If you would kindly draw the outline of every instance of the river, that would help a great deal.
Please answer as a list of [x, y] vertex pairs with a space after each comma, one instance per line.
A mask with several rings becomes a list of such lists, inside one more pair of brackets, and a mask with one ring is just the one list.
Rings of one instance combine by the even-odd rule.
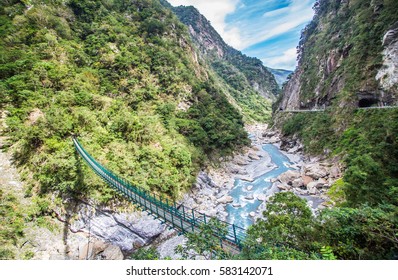
[[244, 228], [246, 228], [254, 222], [252, 217], [250, 215], [251, 212], [256, 212], [262, 201], [257, 199], [259, 195], [263, 197], [268, 193], [272, 186], [271, 180], [277, 177], [281, 174], [292, 168], [289, 167], [292, 163], [277, 147], [271, 144], [266, 144], [261, 147], [270, 157], [272, 162], [275, 166], [273, 169], [256, 178], [251, 182], [236, 178], [232, 189], [229, 194], [234, 199], [233, 203], [227, 205], [226, 209], [228, 214], [228, 222]]

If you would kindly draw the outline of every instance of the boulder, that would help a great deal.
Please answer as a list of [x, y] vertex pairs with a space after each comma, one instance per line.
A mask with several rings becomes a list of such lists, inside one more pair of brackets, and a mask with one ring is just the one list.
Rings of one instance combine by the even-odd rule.
[[296, 194], [302, 195], [306, 195], [309, 193], [307, 192], [309, 191], [298, 188], [295, 188], [294, 191]]
[[121, 250], [118, 246], [113, 245], [109, 245], [102, 253], [101, 255], [104, 259], [109, 260], [123, 260], [124, 258], [124, 256]]
[[254, 186], [251, 185], [247, 186], [246, 190], [247, 188], [247, 191], [250, 191], [254, 188], [252, 187]]
[[327, 183], [324, 179], [318, 179], [318, 180], [311, 182], [307, 185], [307, 189], [314, 188], [319, 189], [324, 187]]
[[230, 196], [225, 196], [220, 198], [216, 201], [219, 203], [226, 204], [231, 203], [233, 202], [233, 198]]
[[274, 136], [268, 139], [266, 139], [267, 142], [271, 144], [276, 143], [280, 141], [279, 137]]
[[298, 171], [294, 170], [289, 170], [285, 172], [278, 176], [278, 180], [283, 183], [291, 185], [293, 181], [301, 177], [300, 173]]
[[240, 166], [244, 166], [248, 164], [243, 158], [236, 158], [234, 161], [234, 163]]
[[248, 157], [252, 160], [258, 160], [261, 158], [259, 156], [253, 153], [249, 153], [251, 154], [248, 154]]
[[316, 180], [317, 179], [325, 177], [329, 174], [325, 167], [321, 166], [318, 164], [311, 164], [306, 166], [305, 167], [305, 175], [310, 177]]
[[251, 194], [249, 194], [246, 196], [245, 197], [246, 200], [254, 200], [254, 196], [251, 192]]
[[243, 176], [239, 178], [242, 180], [248, 182], [253, 182], [254, 180], [254, 178], [246, 176]]
[[276, 131], [267, 131], [263, 133], [262, 136], [263, 137], [269, 138], [274, 136], [276, 135]]
[[290, 190], [291, 187], [289, 185], [283, 184], [278, 184], [277, 187], [278, 188], [281, 190]]
[[249, 215], [251, 217], [255, 217], [256, 213], [254, 212], [250, 212]]
[[317, 194], [318, 191], [316, 187], [314, 187], [311, 183], [307, 186], [308, 192], [310, 195], [314, 195]]
[[298, 152], [300, 148], [298, 146], [294, 146], [294, 147], [288, 150], [289, 155], [290, 154], [294, 154]]
[[267, 197], [266, 196], [265, 194], [259, 194], [256, 196], [257, 200], [261, 201], [265, 201]]
[[306, 186], [311, 182], [315, 180], [312, 178], [312, 177], [304, 175], [305, 176], [302, 176], [303, 181], [303, 185]]
[[342, 176], [340, 168], [337, 166], [335, 165], [331, 167], [330, 170], [330, 177], [333, 178], [340, 178]]
[[303, 186], [304, 186], [304, 181], [302, 177], [298, 178], [292, 181], [292, 186], [295, 188], [299, 188]]
[[109, 245], [110, 244], [105, 244], [104, 242], [97, 240], [98, 241], [90, 242], [88, 245], [87, 243], [79, 245], [79, 260], [94, 259], [98, 254], [106, 249]]

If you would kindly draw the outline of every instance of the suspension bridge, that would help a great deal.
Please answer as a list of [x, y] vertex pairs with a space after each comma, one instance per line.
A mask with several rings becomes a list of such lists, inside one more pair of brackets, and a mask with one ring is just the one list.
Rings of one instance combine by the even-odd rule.
[[[168, 200], [156, 195], [152, 194], [147, 191], [132, 185], [126, 180], [116, 175], [104, 167], [93, 158], [80, 144], [76, 137], [73, 137], [73, 142], [76, 150], [92, 170], [100, 177], [111, 187], [124, 196], [133, 203], [141, 207], [145, 211], [152, 215], [163, 222], [168, 224], [182, 234], [189, 233], [199, 233], [202, 225], [209, 224], [210, 217], [193, 209], [181, 205], [177, 207], [175, 202], [170, 204]], [[241, 250], [243, 241], [246, 235], [246, 230], [238, 226], [222, 221], [218, 221], [228, 229], [227, 235], [222, 235], [218, 232], [214, 230], [214, 236], [220, 240], [220, 246], [226, 251], [230, 253], [235, 254]]]

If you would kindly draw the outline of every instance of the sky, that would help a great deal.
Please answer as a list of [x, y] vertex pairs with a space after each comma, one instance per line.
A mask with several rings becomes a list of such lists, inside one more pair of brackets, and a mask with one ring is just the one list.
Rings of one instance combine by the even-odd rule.
[[316, 0], [167, 0], [174, 6], [182, 5], [187, 6], [191, 5], [197, 8], [211, 23], [227, 44], [241, 51], [248, 56], [256, 57], [262, 60], [264, 65], [276, 69], [294, 70], [297, 64], [296, 59], [297, 55], [296, 50], [300, 37], [301, 31], [308, 23], [312, 18], [314, 13], [312, 7]]

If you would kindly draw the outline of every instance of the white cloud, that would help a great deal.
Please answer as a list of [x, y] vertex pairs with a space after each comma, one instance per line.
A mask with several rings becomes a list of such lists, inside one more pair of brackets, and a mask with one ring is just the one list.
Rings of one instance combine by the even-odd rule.
[[283, 34], [288, 32], [304, 24], [312, 19], [313, 15], [312, 7], [314, 0], [291, 0], [291, 3], [286, 7], [264, 13], [261, 19], [246, 21], [246, 25], [241, 27], [250, 31], [241, 35], [244, 42], [243, 48], [245, 48]]
[[294, 69], [296, 65], [296, 61], [297, 55], [296, 48], [291, 48], [285, 51], [279, 56], [264, 58], [261, 60], [265, 63], [264, 64], [272, 68], [278, 68], [285, 69], [294, 70]]
[[[268, 66], [274, 68], [294, 69], [296, 65], [296, 46], [299, 40], [298, 28], [303, 26], [312, 19], [313, 15], [312, 6], [316, 0], [289, 0], [287, 5], [282, 5], [280, 0], [168, 0], [173, 6], [183, 5], [187, 6], [191, 5], [197, 8], [211, 23], [216, 30], [229, 45], [248, 54], [263, 58], [262, 61]], [[277, 42], [273, 39], [277, 37], [282, 38]], [[297, 38], [293, 40], [292, 36]]]
[[235, 26], [227, 26], [225, 19], [228, 14], [235, 12], [240, 0], [168, 0], [168, 2], [174, 6], [184, 5], [185, 6], [189, 6], [191, 5], [195, 7], [210, 21], [212, 25], [215, 29], [227, 43], [237, 48], [241, 49], [244, 45], [241, 45], [240, 28]]
[[289, 7], [284, 7], [286, 8], [282, 8], [275, 10], [269, 11], [264, 13], [263, 16], [265, 18], [270, 18], [282, 15], [288, 12], [289, 11]]

